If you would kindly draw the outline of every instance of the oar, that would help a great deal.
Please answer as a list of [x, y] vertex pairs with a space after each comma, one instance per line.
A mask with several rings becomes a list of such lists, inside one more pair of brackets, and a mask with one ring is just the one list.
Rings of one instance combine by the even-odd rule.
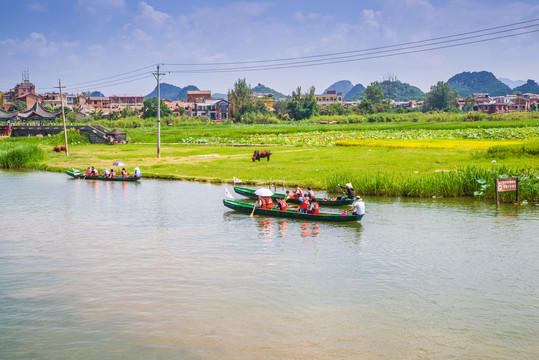
[[255, 217], [254, 216], [253, 217], [256, 206], [256, 202], [250, 215], [251, 218]]

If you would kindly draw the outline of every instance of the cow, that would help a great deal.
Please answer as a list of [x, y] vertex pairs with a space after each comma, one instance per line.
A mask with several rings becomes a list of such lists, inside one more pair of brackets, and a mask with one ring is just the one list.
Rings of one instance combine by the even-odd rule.
[[66, 151], [66, 149], [65, 145], [56, 145], [52, 150], [56, 152]]
[[268, 162], [270, 160], [270, 156], [272, 153], [268, 150], [255, 150], [253, 155], [252, 158], [253, 163], [256, 160], [260, 161], [260, 159], [266, 157]]

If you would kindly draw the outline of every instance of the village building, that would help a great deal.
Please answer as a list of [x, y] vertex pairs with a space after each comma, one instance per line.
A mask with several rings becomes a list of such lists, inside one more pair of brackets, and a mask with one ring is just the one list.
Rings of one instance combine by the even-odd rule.
[[206, 90], [202, 91], [198, 90], [199, 91], [187, 91], [187, 102], [190, 103], [202, 103], [207, 100], [211, 100], [212, 99], [210, 90]]
[[206, 100], [203, 102], [197, 102], [191, 114], [192, 116], [197, 117], [208, 117], [212, 120], [217, 121], [227, 121], [230, 117], [230, 102], [226, 100], [222, 99], [216, 100]]
[[507, 103], [499, 102], [492, 102], [490, 103], [482, 103], [477, 105], [479, 111], [484, 113], [491, 114], [501, 114], [508, 113], [509, 111], [509, 106], [511, 106]]
[[329, 106], [333, 104], [338, 104], [342, 105], [343, 103], [343, 96], [342, 91], [330, 90], [327, 91], [327, 92], [321, 95], [315, 95], [316, 101], [318, 105], [319, 105], [321, 109], [325, 109]]
[[142, 108], [144, 100], [144, 96], [138, 95], [115, 95], [109, 97], [109, 105], [111, 109], [116, 109], [120, 110], [128, 106], [131, 108], [140, 109]]

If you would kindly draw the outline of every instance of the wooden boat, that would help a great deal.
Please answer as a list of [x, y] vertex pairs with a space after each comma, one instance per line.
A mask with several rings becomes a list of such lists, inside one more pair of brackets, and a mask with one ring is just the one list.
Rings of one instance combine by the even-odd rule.
[[[255, 208], [254, 213], [255, 214], [289, 218], [298, 219], [318, 221], [326, 221], [343, 222], [360, 221], [364, 215], [347, 215], [323, 213], [315, 214], [308, 214], [298, 213], [294, 210], [288, 210], [285, 212], [278, 209], [263, 209]], [[248, 204], [227, 199], [223, 199], [223, 204], [227, 207], [237, 211], [249, 213], [253, 212], [253, 204]]]
[[[333, 200], [329, 199], [316, 198], [316, 200], [320, 206], [338, 206], [349, 205], [353, 203], [354, 199], [349, 199], [349, 198]], [[238, 194], [248, 197], [253, 198], [258, 198], [258, 195], [255, 194], [255, 190], [246, 188], [238, 187], [234, 187], [234, 191]], [[287, 196], [284, 194], [275, 193], [272, 197], [272, 199], [276, 199], [277, 197], [284, 198]], [[288, 203], [299, 204], [299, 199], [293, 198], [287, 200]]]
[[115, 178], [106, 178], [102, 176], [86, 176], [82, 173], [78, 171], [70, 170], [66, 170], [67, 175], [77, 179], [95, 180], [108, 181], [115, 181], [132, 182], [140, 180], [141, 177], [130, 177], [124, 178], [120, 176], [118, 176]]

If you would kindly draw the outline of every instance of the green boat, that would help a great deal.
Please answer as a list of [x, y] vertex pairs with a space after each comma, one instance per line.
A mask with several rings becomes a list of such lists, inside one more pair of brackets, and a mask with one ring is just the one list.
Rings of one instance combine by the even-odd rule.
[[95, 180], [108, 181], [134, 182], [139, 180], [142, 178], [140, 177], [130, 177], [124, 178], [120, 176], [119, 176], [115, 178], [106, 178], [102, 176], [86, 176], [82, 173], [78, 171], [70, 170], [66, 170], [67, 175], [77, 179]]
[[[322, 206], [338, 206], [349, 205], [353, 203], [355, 199], [345, 198], [339, 198], [335, 200], [328, 199], [316, 198], [316, 201]], [[238, 187], [234, 187], [234, 190], [237, 194], [252, 198], [258, 198], [258, 195], [255, 194], [255, 190], [246, 188]], [[289, 203], [298, 204], [300, 203], [299, 199], [295, 198], [285, 200]], [[286, 195], [284, 194], [275, 193], [272, 197], [272, 199], [276, 199], [278, 197], [282, 198], [286, 198]]]
[[[254, 214], [272, 216], [306, 220], [321, 221], [347, 222], [356, 221], [360, 221], [364, 215], [347, 215], [323, 213], [315, 214], [310, 214], [298, 213], [294, 210], [282, 211], [278, 209], [264, 209], [254, 208]], [[237, 211], [248, 213], [252, 213], [254, 205], [225, 199], [223, 199], [223, 204], [227, 207]]]

